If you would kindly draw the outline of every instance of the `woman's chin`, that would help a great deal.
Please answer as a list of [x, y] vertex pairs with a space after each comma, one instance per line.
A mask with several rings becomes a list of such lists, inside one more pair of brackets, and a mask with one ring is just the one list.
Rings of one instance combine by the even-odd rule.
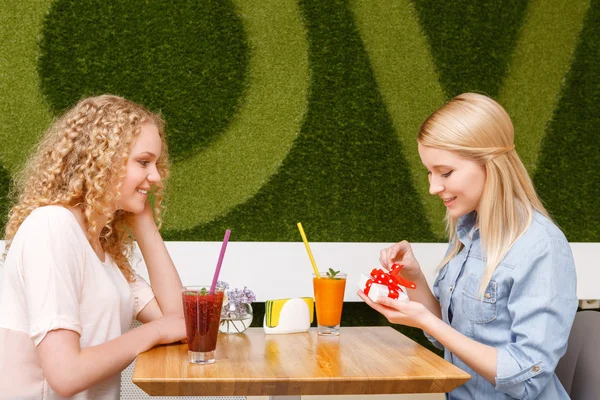
[[133, 214], [137, 214], [135, 215], [142, 213], [145, 207], [145, 204], [136, 205], [129, 204], [119, 208], [124, 211]]

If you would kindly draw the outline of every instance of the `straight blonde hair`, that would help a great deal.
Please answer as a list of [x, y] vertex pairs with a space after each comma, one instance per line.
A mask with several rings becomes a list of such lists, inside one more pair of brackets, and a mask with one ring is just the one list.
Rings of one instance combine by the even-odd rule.
[[[548, 214], [537, 195], [532, 182], [514, 147], [514, 129], [511, 119], [502, 106], [489, 97], [474, 93], [465, 93], [457, 96], [429, 116], [420, 127], [417, 140], [424, 146], [451, 151], [464, 158], [475, 161], [484, 167], [486, 174], [486, 179], [482, 196], [477, 211], [477, 222], [481, 236], [483, 254], [487, 261], [480, 285], [479, 291], [482, 296], [495, 270], [517, 239], [524, 233], [531, 223], [535, 209], [549, 218]], [[447, 256], [443, 259], [438, 268], [442, 267], [460, 252], [464, 245], [458, 240], [456, 229], [459, 217], [451, 217], [447, 212], [446, 217], [447, 232], [452, 246]]]

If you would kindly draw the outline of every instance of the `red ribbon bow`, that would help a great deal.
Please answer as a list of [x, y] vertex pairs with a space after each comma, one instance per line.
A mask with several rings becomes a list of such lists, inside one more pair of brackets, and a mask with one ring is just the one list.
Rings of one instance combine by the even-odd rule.
[[367, 296], [373, 283], [381, 284], [388, 287], [388, 297], [394, 299], [399, 299], [399, 292], [403, 292], [402, 286], [407, 287], [412, 289], [416, 289], [416, 284], [410, 281], [408, 281], [399, 276], [399, 273], [403, 266], [402, 264], [393, 264], [389, 272], [389, 273], [380, 268], [373, 269], [370, 274], [371, 278], [367, 280], [364, 291]]

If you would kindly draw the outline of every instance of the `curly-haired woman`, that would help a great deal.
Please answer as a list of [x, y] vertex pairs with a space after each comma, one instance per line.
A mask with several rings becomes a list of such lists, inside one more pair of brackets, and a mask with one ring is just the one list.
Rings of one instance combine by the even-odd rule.
[[410, 302], [403, 303], [385, 298], [374, 304], [361, 291], [358, 295], [392, 322], [422, 328], [434, 345], [444, 350], [446, 359], [472, 375], [472, 380], [448, 394], [449, 399], [569, 399], [553, 370], [564, 353], [577, 307], [575, 266], [570, 247], [564, 235], [552, 221], [539, 199], [525, 168], [514, 148], [514, 129], [508, 114], [497, 102], [483, 95], [467, 93], [456, 97], [436, 111], [422, 123], [417, 139], [420, 157], [428, 172], [431, 194], [439, 196], [445, 205], [450, 245], [446, 256], [442, 261], [431, 291], [408, 242], [404, 241], [380, 252], [380, 263], [387, 268], [395, 262], [403, 264], [402, 276], [417, 283], [417, 289], [408, 291]]
[[[163, 120], [140, 105], [116, 96], [105, 95], [83, 100], [53, 123], [16, 181], [16, 203], [10, 211], [5, 234], [4, 276], [0, 296], [0, 398], [55, 399], [77, 395], [76, 399], [119, 399], [120, 372], [130, 364], [138, 354], [158, 344], [169, 343], [185, 339], [185, 329], [180, 295], [181, 281], [159, 233], [155, 219], [159, 221], [164, 186], [161, 181], [169, 175]], [[152, 288], [134, 272], [129, 262], [135, 237], [147, 266]], [[133, 317], [145, 324], [129, 331]], [[148, 194], [153, 190], [155, 196], [154, 209], [149, 205]]]

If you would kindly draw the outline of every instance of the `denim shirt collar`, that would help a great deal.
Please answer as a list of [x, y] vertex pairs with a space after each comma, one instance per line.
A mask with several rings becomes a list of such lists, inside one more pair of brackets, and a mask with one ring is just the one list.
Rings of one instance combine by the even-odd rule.
[[457, 237], [464, 245], [468, 247], [479, 235], [479, 228], [475, 227], [477, 220], [477, 214], [475, 210], [470, 213], [459, 217], [457, 225]]

